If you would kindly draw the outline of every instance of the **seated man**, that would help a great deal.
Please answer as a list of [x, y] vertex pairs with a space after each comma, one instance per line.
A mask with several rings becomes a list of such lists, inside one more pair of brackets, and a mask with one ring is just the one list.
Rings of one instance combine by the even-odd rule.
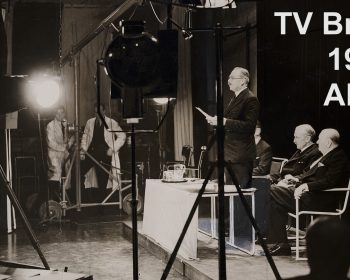
[[271, 179], [273, 183], [277, 183], [279, 181], [284, 178], [285, 175], [290, 174], [294, 176], [302, 173], [304, 169], [308, 167], [312, 162], [321, 156], [316, 144], [312, 142], [316, 134], [314, 129], [308, 124], [303, 124], [295, 127], [294, 138], [294, 143], [297, 147], [297, 151], [293, 155], [284, 165], [282, 170], [280, 174], [271, 174]]
[[271, 165], [272, 159], [272, 150], [270, 145], [261, 138], [261, 126], [259, 121], [256, 126], [255, 132], [254, 136], [255, 140], [257, 156], [255, 163], [254, 161], [253, 176], [264, 176], [269, 174], [270, 172]]
[[287, 216], [287, 212], [295, 212], [295, 198], [300, 199], [299, 204], [300, 210], [327, 210], [335, 208], [339, 200], [339, 195], [333, 193], [321, 192], [319, 191], [339, 187], [346, 187], [349, 177], [349, 162], [344, 152], [339, 146], [339, 134], [337, 130], [333, 129], [323, 129], [320, 134], [317, 143], [322, 156], [314, 161], [299, 177], [288, 176], [289, 183], [289, 187], [271, 186], [271, 203], [270, 218], [268, 234], [268, 243], [276, 243], [270, 249], [271, 255], [290, 255], [291, 251], [288, 243], [286, 230]]

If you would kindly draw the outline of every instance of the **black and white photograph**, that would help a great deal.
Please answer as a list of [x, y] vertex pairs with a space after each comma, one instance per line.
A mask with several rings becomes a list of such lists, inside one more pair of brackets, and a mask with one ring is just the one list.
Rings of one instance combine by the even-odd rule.
[[345, 280], [350, 279], [350, 72], [350, 2], [346, 0], [75, 0], [0, 0], [0, 279], [91, 280], [232, 280]]

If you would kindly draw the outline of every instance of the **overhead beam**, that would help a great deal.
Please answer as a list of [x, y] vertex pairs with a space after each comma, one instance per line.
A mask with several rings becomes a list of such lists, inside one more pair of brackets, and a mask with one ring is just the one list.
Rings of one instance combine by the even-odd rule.
[[79, 52], [90, 42], [109, 26], [109, 25], [134, 5], [140, 5], [142, 4], [142, 0], [125, 0], [121, 5], [114, 10], [104, 19], [100, 22], [96, 28], [84, 36], [82, 40], [80, 40], [77, 44], [73, 45], [68, 53], [63, 56], [61, 60], [62, 65], [63, 65], [72, 60], [75, 55]]

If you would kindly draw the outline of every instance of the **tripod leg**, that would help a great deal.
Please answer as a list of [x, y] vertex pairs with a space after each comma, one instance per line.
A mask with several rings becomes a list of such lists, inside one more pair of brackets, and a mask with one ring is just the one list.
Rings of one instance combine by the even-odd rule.
[[[262, 247], [265, 253], [267, 259], [276, 278], [278, 280], [282, 279], [279, 273], [271, 255], [268, 249], [256, 222], [254, 217], [253, 216], [248, 203], [245, 197], [244, 196], [242, 191], [240, 187], [237, 187], [237, 191], [239, 195], [241, 201], [243, 205], [247, 215], [251, 222], [251, 223], [255, 230]], [[239, 186], [238, 180], [237, 179], [232, 169], [229, 164], [226, 164], [226, 167], [235, 185], [235, 186]]]
[[45, 269], [50, 270], [50, 268], [41, 250], [40, 245], [37, 238], [34, 233], [26, 216], [19, 202], [14, 193], [14, 192], [10, 186], [10, 184], [7, 180], [3, 170], [1, 166], [0, 165], [1, 177], [1, 185], [3, 185], [7, 194], [13, 205], [16, 210], [17, 210], [20, 217], [24, 225], [25, 230], [29, 237], [32, 244], [34, 248], [37, 252], [45, 268]]
[[175, 260], [177, 254], [180, 247], [194, 215], [199, 204], [201, 198], [205, 190], [206, 186], [213, 171], [215, 166], [211, 165], [207, 175], [200, 190], [199, 191], [195, 201], [190, 212], [182, 231], [173, 251], [166, 266], [161, 278], [161, 280], [165, 280], [166, 279]]

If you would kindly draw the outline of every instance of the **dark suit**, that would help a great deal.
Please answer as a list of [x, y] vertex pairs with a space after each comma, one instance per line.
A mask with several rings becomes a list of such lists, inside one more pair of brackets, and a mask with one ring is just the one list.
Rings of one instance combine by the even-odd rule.
[[[339, 194], [324, 192], [319, 192], [322, 190], [338, 187], [346, 187], [349, 177], [349, 162], [343, 150], [338, 147], [327, 154], [314, 166], [310, 169], [306, 169], [299, 177], [299, 182], [296, 187], [304, 183], [308, 183], [309, 191], [304, 193], [303, 193], [299, 201], [300, 210], [314, 210], [319, 211], [332, 210], [336, 207], [339, 200]], [[294, 193], [295, 187], [283, 188], [285, 187], [271, 186], [271, 200], [270, 223], [268, 239], [269, 242], [280, 243], [287, 243], [287, 236], [285, 228], [288, 212], [295, 212], [295, 204]]]
[[270, 145], [262, 139], [260, 139], [258, 143], [256, 145], [256, 151], [257, 155], [256, 159], [254, 163], [253, 176], [261, 176], [268, 175], [270, 172], [271, 165], [272, 159], [272, 150]]
[[313, 144], [307, 148], [303, 151], [297, 150], [293, 155], [285, 164], [280, 174], [271, 174], [271, 179], [273, 182], [277, 182], [281, 179], [287, 174], [290, 174], [294, 176], [298, 175], [303, 173], [303, 170], [313, 163], [316, 159], [322, 156], [322, 155], [318, 149], [318, 146], [315, 144]]
[[[256, 150], [254, 136], [255, 128], [259, 113], [259, 103], [257, 97], [253, 95], [249, 89], [244, 89], [237, 97], [233, 97], [225, 111], [224, 117], [227, 119], [225, 125], [225, 159], [231, 166], [240, 184], [244, 188], [250, 185], [254, 159], [255, 160], [256, 155]], [[227, 173], [226, 176], [227, 182], [230, 183], [227, 176]]]

